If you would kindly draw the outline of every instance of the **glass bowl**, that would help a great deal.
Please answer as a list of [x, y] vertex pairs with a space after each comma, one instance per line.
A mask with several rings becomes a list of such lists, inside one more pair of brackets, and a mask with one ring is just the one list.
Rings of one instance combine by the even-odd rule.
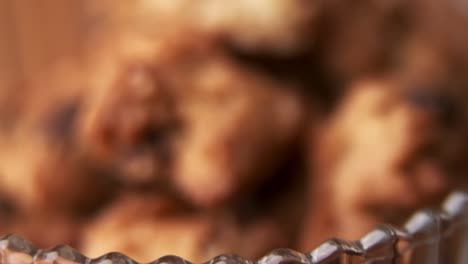
[[[440, 209], [417, 211], [402, 228], [384, 224], [373, 230], [359, 240], [355, 241], [346, 241], [338, 239], [330, 239], [308, 253], [302, 253], [289, 249], [277, 249], [257, 260], [248, 260], [236, 255], [228, 254], [220, 255], [204, 263], [207, 264], [338, 264], [375, 263], [384, 264], [388, 263], [429, 264], [468, 264], [468, 192], [454, 192], [446, 200]], [[12, 234], [0, 239], [0, 264], [139, 264], [129, 257], [117, 252], [109, 253], [94, 259], [88, 258], [69, 246], [58, 246], [45, 250], [38, 249], [31, 243], [16, 235]], [[154, 260], [149, 264], [189, 264], [192, 263], [179, 256], [167, 255]]]

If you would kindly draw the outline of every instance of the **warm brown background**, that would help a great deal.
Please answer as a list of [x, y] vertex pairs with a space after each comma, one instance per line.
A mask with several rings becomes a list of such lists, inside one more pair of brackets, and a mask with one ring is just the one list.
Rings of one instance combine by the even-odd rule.
[[83, 41], [86, 34], [86, 22], [83, 1], [43, 0], [38, 1], [32, 0], [0, 0], [0, 83], [1, 93], [6, 92], [5, 86], [12, 86], [20, 87], [22, 82], [30, 78], [34, 78], [34, 74], [40, 71], [61, 57], [68, 56], [79, 58], [82, 53]]

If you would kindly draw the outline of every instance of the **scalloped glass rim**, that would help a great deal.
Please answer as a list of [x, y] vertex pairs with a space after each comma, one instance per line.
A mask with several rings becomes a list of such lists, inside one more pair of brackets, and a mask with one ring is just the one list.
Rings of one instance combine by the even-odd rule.
[[[338, 239], [331, 239], [325, 242], [310, 252], [305, 254], [289, 249], [276, 249], [258, 260], [248, 260], [236, 255], [226, 254], [215, 257], [204, 263], [209, 264], [290, 264], [295, 263], [299, 264], [352, 263], [395, 263], [396, 259], [404, 255], [416, 247], [423, 246], [427, 247], [425, 253], [426, 261], [414, 260], [409, 263], [447, 263], [432, 260], [442, 257], [446, 239], [448, 242], [455, 235], [457, 243], [452, 243], [448, 255], [463, 255], [452, 259], [449, 263], [468, 263], [468, 254], [462, 253], [468, 249], [468, 193], [459, 191], [453, 193], [448, 197], [439, 210], [423, 210], [415, 213], [402, 228], [398, 228], [384, 224], [373, 230], [359, 240], [350, 242]], [[40, 250], [31, 243], [18, 236], [13, 234], [0, 239], [0, 264], [139, 264], [134, 260], [120, 253], [113, 252], [94, 259], [88, 258], [69, 246], [59, 246], [46, 250]], [[167, 255], [153, 261], [149, 264], [189, 264], [192, 263], [178, 256]]]

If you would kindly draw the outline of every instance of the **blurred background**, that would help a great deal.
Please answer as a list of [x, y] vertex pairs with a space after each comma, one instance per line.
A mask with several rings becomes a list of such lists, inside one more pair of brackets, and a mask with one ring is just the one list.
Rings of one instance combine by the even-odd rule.
[[92, 258], [116, 250], [141, 261], [150, 261], [162, 255], [175, 254], [198, 263], [222, 253], [235, 253], [248, 258], [258, 258], [276, 247], [309, 251], [328, 238], [358, 239], [381, 223], [401, 225], [415, 210], [437, 206], [450, 191], [467, 189], [468, 134], [468, 2], [461, 0], [386, 0], [231, 0], [128, 0], [118, 1], [0, 0], [0, 234], [17, 233], [43, 248], [68, 243]]

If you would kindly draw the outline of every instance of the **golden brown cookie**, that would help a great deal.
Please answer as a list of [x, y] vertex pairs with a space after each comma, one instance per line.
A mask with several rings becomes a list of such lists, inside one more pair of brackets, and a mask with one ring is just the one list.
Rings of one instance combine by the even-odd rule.
[[[90, 154], [105, 163], [115, 166], [126, 182], [172, 181], [185, 196], [196, 204], [210, 206], [223, 201], [262, 179], [273, 164], [282, 157], [282, 152], [297, 137], [303, 113], [303, 101], [288, 84], [274, 82], [267, 77], [234, 62], [208, 39], [202, 39], [203, 35], [176, 36], [156, 40], [148, 53], [129, 56], [117, 61], [113, 73], [101, 76], [106, 84], [97, 88], [80, 123], [80, 133], [83, 144]], [[187, 38], [199, 39], [191, 42]]]
[[258, 257], [270, 249], [279, 245], [283, 239], [278, 231], [276, 226], [269, 221], [257, 221], [245, 227], [238, 226], [231, 214], [221, 213], [213, 213], [181, 212], [176, 210], [171, 210], [163, 204], [171, 203], [163, 198], [147, 196], [133, 195], [118, 199], [115, 204], [105, 210], [85, 229], [81, 243], [83, 251], [89, 256], [94, 257], [113, 251], [119, 251], [139, 261], [148, 262], [165, 255], [177, 255], [194, 262], [203, 262], [219, 254], [232, 252], [250, 258]]
[[454, 102], [447, 92], [441, 94], [427, 89], [403, 89], [398, 82], [381, 80], [362, 81], [355, 85], [321, 132], [315, 144], [313, 160], [315, 160], [310, 191], [310, 214], [304, 234], [303, 248], [310, 248], [328, 237], [338, 237], [351, 240], [355, 240], [382, 222], [399, 225], [414, 211], [422, 207], [436, 205], [460, 179], [459, 174], [452, 174], [450, 170], [457, 158], [462, 152], [453, 148], [453, 144], [461, 144], [461, 128], [448, 126], [446, 114], [455, 107]]

